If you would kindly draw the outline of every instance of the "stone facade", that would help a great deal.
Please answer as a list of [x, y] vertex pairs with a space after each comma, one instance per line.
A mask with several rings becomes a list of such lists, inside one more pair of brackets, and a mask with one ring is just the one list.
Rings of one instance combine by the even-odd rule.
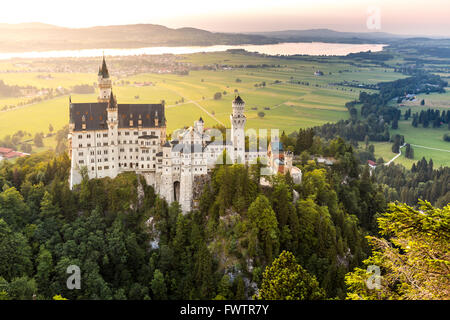
[[232, 103], [231, 126], [231, 139], [223, 141], [204, 127], [204, 121], [200, 118], [192, 127], [173, 133], [171, 142], [166, 140], [166, 122], [163, 104], [118, 104], [112, 90], [112, 85], [104, 57], [98, 74], [99, 97], [96, 103], [70, 103], [69, 144], [69, 153], [71, 160], [70, 188], [81, 182], [83, 171], [91, 178], [115, 177], [122, 172], [132, 171], [144, 176], [148, 185], [153, 186], [156, 192], [170, 203], [178, 200], [184, 213], [190, 211], [195, 205], [194, 200], [198, 200], [199, 182], [208, 180], [206, 176], [226, 151], [233, 163], [253, 163], [257, 158], [265, 159], [274, 173], [279, 172], [284, 173], [292, 168], [292, 155], [277, 149], [275, 153], [271, 147], [255, 151], [245, 151], [245, 103], [238, 95]]

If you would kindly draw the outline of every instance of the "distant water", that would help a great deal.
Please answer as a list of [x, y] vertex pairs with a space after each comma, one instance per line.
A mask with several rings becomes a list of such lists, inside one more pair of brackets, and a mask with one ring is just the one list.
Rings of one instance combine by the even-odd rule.
[[52, 58], [75, 57], [98, 57], [104, 54], [108, 56], [121, 56], [146, 55], [173, 54], [186, 54], [202, 52], [214, 52], [225, 51], [229, 49], [244, 49], [251, 52], [257, 52], [262, 54], [277, 55], [293, 55], [297, 54], [314, 55], [340, 56], [360, 52], [371, 50], [373, 52], [381, 51], [385, 45], [381, 44], [353, 44], [331, 43], [314, 42], [310, 43], [298, 42], [300, 43], [285, 43], [261, 45], [226, 45], [204, 46], [180, 47], [151, 47], [132, 49], [94, 49], [72, 50], [62, 50], [37, 52], [37, 51], [18, 53], [0, 53], [0, 60], [15, 58]]

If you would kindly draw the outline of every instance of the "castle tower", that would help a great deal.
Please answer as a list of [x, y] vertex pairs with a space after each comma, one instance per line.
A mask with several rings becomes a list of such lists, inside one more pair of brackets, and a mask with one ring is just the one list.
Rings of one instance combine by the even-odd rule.
[[204, 122], [201, 116], [199, 119], [199, 120], [194, 122], [194, 125], [195, 131], [202, 135], [203, 134], [204, 126]]
[[98, 76], [98, 83], [99, 91], [98, 102], [109, 102], [110, 97], [111, 93], [112, 85], [109, 74], [104, 55], [103, 57], [102, 65], [99, 69]]
[[175, 194], [173, 177], [172, 170], [172, 155], [171, 150], [172, 148], [170, 143], [167, 140], [162, 147], [163, 151], [162, 168], [161, 180], [160, 193], [163, 198], [170, 203], [180, 199], [176, 199], [177, 195]]
[[118, 108], [116, 99], [114, 95], [111, 90], [107, 110], [107, 115], [108, 137], [109, 155], [114, 164], [109, 167], [109, 177], [115, 177], [119, 173], [119, 169], [117, 164], [118, 162], [116, 158], [119, 153], [118, 150]]
[[232, 103], [232, 107], [233, 111], [230, 116], [231, 128], [231, 138], [233, 146], [231, 157], [235, 163], [245, 163], [245, 131], [246, 117], [244, 114], [245, 103], [238, 95]]

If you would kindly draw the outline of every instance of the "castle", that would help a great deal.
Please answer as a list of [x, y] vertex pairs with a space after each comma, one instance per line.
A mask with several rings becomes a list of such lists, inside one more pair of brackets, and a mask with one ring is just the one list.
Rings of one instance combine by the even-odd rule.
[[156, 192], [170, 203], [178, 200], [184, 213], [194, 208], [193, 188], [195, 183], [210, 171], [222, 157], [224, 150], [233, 163], [255, 163], [257, 158], [263, 159], [271, 172], [289, 173], [297, 180], [301, 179], [301, 171], [292, 164], [292, 153], [283, 151], [281, 143], [274, 139], [267, 148], [261, 147], [252, 151], [246, 150], [245, 131], [246, 117], [244, 113], [245, 104], [239, 95], [232, 101], [231, 127], [231, 138], [224, 141], [220, 136], [211, 134], [211, 130], [205, 130], [202, 118], [194, 122], [194, 126], [173, 134], [172, 140], [168, 141], [166, 134], [165, 104], [118, 104], [116, 98], [112, 92], [112, 84], [104, 56], [98, 74], [98, 84], [99, 92], [98, 101], [94, 103], [73, 103], [70, 98], [69, 153], [71, 160], [70, 188], [80, 183], [82, 179], [81, 169], [85, 168], [89, 178], [116, 177], [119, 173], [132, 171], [144, 176], [148, 185], [153, 186]]

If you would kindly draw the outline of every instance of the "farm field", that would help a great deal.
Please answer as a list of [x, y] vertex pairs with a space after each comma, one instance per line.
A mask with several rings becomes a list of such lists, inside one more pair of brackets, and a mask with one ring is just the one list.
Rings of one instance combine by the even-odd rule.
[[[401, 120], [397, 130], [390, 130], [391, 134], [399, 134], [404, 136], [406, 142], [413, 145], [414, 153], [414, 159], [407, 159], [403, 154], [395, 160], [395, 163], [401, 163], [406, 167], [410, 168], [414, 162], [424, 157], [428, 160], [432, 158], [435, 166], [450, 166], [450, 143], [444, 141], [442, 137], [446, 133], [450, 132], [445, 125], [438, 129], [434, 128], [423, 128], [420, 124], [417, 129], [411, 126], [412, 117], [407, 121]], [[404, 101], [400, 107], [402, 114], [410, 107], [412, 114], [429, 108], [450, 111], [450, 89], [448, 86], [445, 93], [441, 93], [421, 94], [417, 95], [415, 101]], [[395, 155], [391, 150], [392, 143], [373, 143], [375, 146], [375, 153], [376, 157], [383, 157], [385, 161], [392, 159]], [[425, 106], [420, 105], [421, 99], [425, 99]], [[389, 105], [397, 106], [396, 101], [391, 101]]]
[[[400, 74], [374, 66], [358, 68], [336, 57], [316, 61], [291, 60], [268, 57], [254, 57], [241, 54], [219, 53], [181, 55], [180, 60], [194, 63], [228, 64], [232, 66], [244, 64], [266, 64], [266, 67], [221, 69], [192, 71], [187, 75], [162, 74], [150, 73], [118, 78], [111, 69], [112, 80], [121, 85], [113, 85], [113, 91], [119, 103], [158, 103], [163, 99], [166, 104], [166, 116], [168, 123], [168, 133], [185, 126], [191, 126], [199, 117], [203, 118], [207, 127], [217, 124], [222, 124], [228, 127], [232, 101], [238, 92], [246, 103], [247, 127], [255, 129], [264, 128], [285, 130], [287, 134], [300, 128], [314, 126], [349, 118], [345, 103], [358, 97], [360, 89], [333, 85], [345, 80], [350, 81], [354, 80], [369, 83], [393, 80], [404, 76]], [[62, 128], [69, 120], [68, 95], [14, 109], [0, 112], [0, 138], [22, 129], [32, 134], [39, 132], [47, 133], [49, 124], [53, 125], [55, 131]], [[31, 85], [40, 88], [56, 88], [60, 86], [68, 88], [78, 84], [92, 84], [97, 81], [97, 73], [50, 73], [50, 79], [41, 79], [37, 76], [48, 73], [12, 72], [14, 73], [0, 73], [0, 79], [9, 85]], [[96, 101], [96, 94], [72, 94], [72, 102], [81, 102]], [[18, 101], [9, 98], [4, 100], [0, 99], [0, 104], [13, 104]], [[217, 101], [213, 99], [215, 92], [220, 92], [223, 97]], [[314, 70], [322, 70], [324, 76], [314, 76]], [[151, 82], [151, 85], [141, 86], [141, 82]]]
[[[402, 155], [393, 162], [399, 163], [410, 169], [412, 164], [424, 157], [428, 160], [432, 157], [435, 167], [444, 166], [450, 166], [450, 143], [443, 140], [442, 136], [450, 131], [445, 128], [433, 129], [435, 128], [412, 128], [410, 121], [399, 121], [399, 130], [390, 130], [391, 134], [400, 134], [405, 136], [405, 142], [413, 145], [414, 153], [414, 159], [407, 159], [404, 155], [404, 147], [402, 150]], [[375, 154], [376, 158], [381, 157], [387, 162], [397, 154], [391, 152], [392, 143], [388, 142], [371, 142], [375, 147]]]

